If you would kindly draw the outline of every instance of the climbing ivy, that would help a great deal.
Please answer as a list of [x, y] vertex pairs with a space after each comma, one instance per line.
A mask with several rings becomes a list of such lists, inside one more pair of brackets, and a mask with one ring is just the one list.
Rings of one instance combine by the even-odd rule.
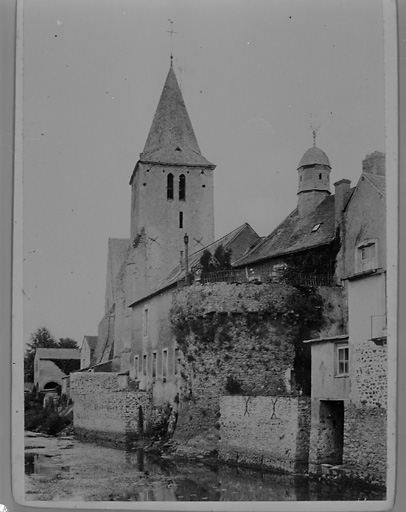
[[[281, 334], [288, 336], [294, 346], [294, 366], [296, 383], [306, 395], [310, 393], [310, 347], [302, 341], [311, 338], [313, 333], [320, 330], [323, 325], [323, 299], [315, 289], [304, 287], [280, 287], [276, 288], [272, 285], [264, 284], [246, 289], [242, 296], [249, 299], [240, 304], [239, 310], [234, 312], [220, 311], [205, 313], [204, 306], [210, 296], [202, 286], [190, 291], [189, 300], [174, 305], [171, 312], [172, 329], [178, 344], [190, 364], [195, 361], [195, 354], [191, 354], [191, 343], [200, 347], [199, 352], [207, 348], [227, 348], [229, 359], [233, 349], [232, 340], [238, 335], [253, 339], [256, 350], [268, 351], [269, 325], [280, 330]], [[248, 352], [246, 358], [248, 366], [251, 358]], [[273, 345], [280, 345], [280, 341], [276, 340]], [[246, 287], [251, 285], [240, 285], [242, 290]]]

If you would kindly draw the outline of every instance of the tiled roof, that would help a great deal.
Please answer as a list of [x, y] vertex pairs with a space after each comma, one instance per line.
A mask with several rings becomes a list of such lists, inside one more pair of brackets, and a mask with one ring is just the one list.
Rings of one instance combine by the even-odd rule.
[[36, 357], [42, 359], [67, 359], [65, 360], [74, 359], [80, 359], [80, 353], [79, 349], [52, 348], [38, 348], [36, 351]]
[[211, 163], [202, 156], [193, 129], [172, 65], [171, 65], [146, 142], [143, 152], [140, 155], [140, 161], [150, 163], [157, 163], [194, 166], [215, 167]]
[[255, 247], [244, 257], [237, 261], [234, 265], [236, 267], [252, 264], [258, 261], [267, 259], [327, 244], [333, 241], [335, 237], [335, 218], [334, 195], [326, 197], [307, 217], [299, 218], [297, 208], [267, 237]]
[[325, 152], [317, 147], [313, 147], [306, 151], [301, 160], [298, 166], [298, 169], [303, 166], [308, 165], [313, 165], [318, 164], [325, 165], [331, 168], [329, 160]]

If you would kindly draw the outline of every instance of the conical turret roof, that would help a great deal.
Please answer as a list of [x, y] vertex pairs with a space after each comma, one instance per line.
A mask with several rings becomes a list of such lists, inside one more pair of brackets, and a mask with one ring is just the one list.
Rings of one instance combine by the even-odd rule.
[[315, 146], [313, 146], [305, 152], [301, 159], [299, 164], [298, 169], [303, 166], [308, 165], [312, 165], [319, 164], [327, 166], [331, 168], [329, 160], [325, 152], [319, 148]]
[[193, 129], [171, 62], [171, 64], [157, 108], [147, 139], [143, 152], [140, 155], [140, 160], [144, 162], [180, 165], [201, 166], [215, 166], [202, 156]]

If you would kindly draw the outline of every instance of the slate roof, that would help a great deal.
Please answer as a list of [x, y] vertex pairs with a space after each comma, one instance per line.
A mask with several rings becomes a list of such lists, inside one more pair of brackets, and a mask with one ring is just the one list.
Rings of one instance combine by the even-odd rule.
[[386, 196], [386, 177], [384, 176], [373, 174], [363, 173], [362, 176], [364, 177], [374, 186], [385, 196]]
[[73, 359], [80, 359], [80, 353], [79, 349], [52, 348], [38, 348], [36, 351], [36, 357], [42, 359], [62, 359], [66, 360]]
[[302, 157], [298, 166], [298, 169], [303, 166], [308, 165], [313, 165], [318, 164], [325, 165], [331, 168], [329, 160], [325, 152], [317, 147], [313, 146], [305, 152], [305, 153]]
[[[189, 255], [188, 262], [189, 269], [200, 262], [200, 258], [205, 250], [209, 250], [213, 254], [218, 246], [222, 245], [225, 250], [232, 247], [231, 260], [231, 264], [232, 264], [251, 248], [243, 245], [237, 249], [236, 245], [233, 246], [233, 242], [237, 240], [239, 236], [244, 234], [244, 231], [253, 237], [259, 240], [260, 238], [253, 228], [247, 223], [242, 225], [211, 244]], [[185, 268], [178, 264], [171, 272], [149, 296], [176, 284], [177, 282], [185, 277]], [[254, 242], [253, 246], [255, 246], [257, 242]]]
[[172, 65], [171, 65], [146, 142], [143, 152], [140, 155], [140, 161], [147, 163], [157, 163], [179, 165], [211, 167], [216, 167], [202, 156], [193, 129]]
[[[303, 250], [330, 243], [335, 239], [335, 218], [334, 195], [326, 197], [307, 217], [300, 218], [298, 214], [297, 208], [267, 237], [255, 247], [245, 256], [235, 262], [234, 267], [239, 267], [255, 263], [259, 261]], [[313, 229], [319, 224], [320, 225], [314, 232]]]

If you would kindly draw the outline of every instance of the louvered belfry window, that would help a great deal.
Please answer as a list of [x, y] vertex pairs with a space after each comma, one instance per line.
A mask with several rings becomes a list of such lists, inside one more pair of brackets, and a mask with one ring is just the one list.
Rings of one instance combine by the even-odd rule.
[[174, 195], [174, 178], [173, 174], [169, 173], [167, 177], [167, 199], [173, 199]]
[[182, 173], [179, 178], [179, 200], [184, 201], [185, 201], [186, 197], [186, 179], [184, 175]]

